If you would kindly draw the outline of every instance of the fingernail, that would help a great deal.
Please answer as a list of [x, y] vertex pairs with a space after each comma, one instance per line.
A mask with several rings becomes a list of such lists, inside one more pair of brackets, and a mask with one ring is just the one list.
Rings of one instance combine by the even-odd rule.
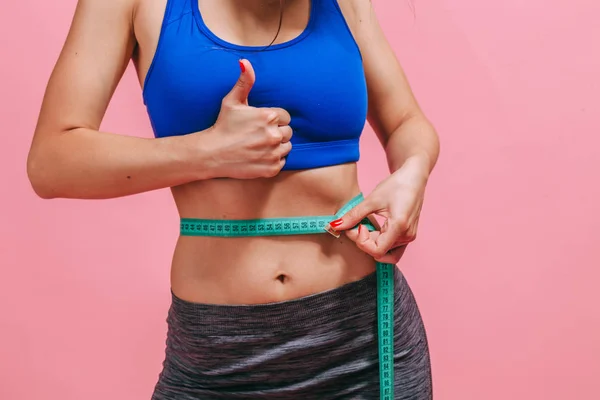
[[360, 235], [362, 231], [362, 225], [359, 225], [358, 228], [358, 234]]
[[240, 68], [242, 73], [245, 73], [246, 69], [245, 65], [243, 64], [242, 60], [239, 60], [239, 62]]
[[337, 227], [343, 223], [343, 221], [341, 218], [330, 222], [330, 225], [335, 228], [336, 227]]

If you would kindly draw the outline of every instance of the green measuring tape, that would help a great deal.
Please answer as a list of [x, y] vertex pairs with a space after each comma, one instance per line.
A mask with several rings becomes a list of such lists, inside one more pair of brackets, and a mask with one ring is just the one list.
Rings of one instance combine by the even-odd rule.
[[[184, 236], [243, 237], [315, 234], [328, 232], [334, 236], [339, 237], [338, 233], [328, 228], [330, 222], [341, 217], [365, 199], [363, 195], [359, 194], [339, 210], [335, 216], [295, 217], [245, 220], [229, 220], [195, 219], [185, 218], [181, 219], [180, 233]], [[394, 396], [394, 270], [394, 264], [377, 263], [377, 306], [379, 369], [380, 375], [380, 400], [393, 400]], [[370, 231], [377, 230], [367, 218], [360, 223]]]

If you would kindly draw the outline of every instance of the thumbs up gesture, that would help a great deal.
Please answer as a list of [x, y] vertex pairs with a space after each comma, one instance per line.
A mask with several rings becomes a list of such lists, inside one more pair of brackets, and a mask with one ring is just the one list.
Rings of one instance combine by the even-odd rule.
[[216, 149], [215, 160], [215, 175], [219, 177], [227, 177], [239, 179], [246, 179], [272, 177], [278, 174], [285, 164], [285, 158], [292, 148], [290, 141], [293, 132], [289, 125], [291, 118], [288, 112], [280, 108], [256, 108], [248, 105], [248, 97], [255, 82], [255, 74], [251, 63], [247, 60], [240, 60], [241, 73], [239, 78], [232, 90], [223, 98], [220, 112], [216, 122], [210, 132]]

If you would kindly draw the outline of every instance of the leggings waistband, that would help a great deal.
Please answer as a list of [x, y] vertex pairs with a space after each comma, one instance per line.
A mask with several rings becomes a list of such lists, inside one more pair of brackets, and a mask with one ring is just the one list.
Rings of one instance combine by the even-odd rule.
[[[197, 334], [234, 335], [242, 335], [289, 330], [301, 331], [305, 329], [309, 330], [319, 326], [324, 326], [333, 319], [337, 321], [349, 321], [358, 316], [367, 314], [375, 316], [376, 312], [377, 282], [376, 273], [372, 273], [358, 280], [327, 291], [291, 300], [281, 302], [251, 305], [227, 305], [196, 303], [183, 300], [172, 293], [172, 304], [169, 318], [177, 318], [177, 326], [184, 327]], [[396, 267], [395, 280], [402, 278], [399, 271]]]

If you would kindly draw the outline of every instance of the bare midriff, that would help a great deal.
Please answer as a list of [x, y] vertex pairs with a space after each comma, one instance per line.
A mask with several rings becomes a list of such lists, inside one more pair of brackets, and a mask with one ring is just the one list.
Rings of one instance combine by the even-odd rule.
[[[243, 238], [225, 238], [181, 236], [178, 240], [172, 264], [171, 287], [176, 296], [188, 301], [213, 304], [260, 304], [289, 300], [332, 289], [361, 278], [374, 271], [376, 262], [343, 234], [339, 239], [326, 234]], [[224, 219], [247, 219], [304, 216], [333, 216], [339, 209], [360, 192], [357, 180], [357, 166], [353, 163], [303, 171], [282, 171], [276, 178], [243, 180], [225, 179], [204, 180], [172, 188], [174, 198], [181, 218]], [[266, 10], [263, 2], [216, 3], [204, 0], [201, 4], [204, 19], [224, 40], [245, 45], [268, 44], [272, 39], [280, 16], [279, 1], [271, 2], [270, 25], [266, 24], [264, 15], [258, 23], [248, 21], [248, 8], [240, 9], [241, 4], [262, 12]], [[162, 0], [140, 2], [134, 22], [138, 46], [134, 59], [140, 84], [143, 83], [156, 49], [166, 2]], [[303, 31], [307, 24], [310, 1], [287, 1], [286, 18], [277, 38], [277, 43], [293, 39]], [[237, 26], [236, 32], [228, 28]], [[265, 28], [258, 31], [257, 25]]]
[[[285, 301], [329, 290], [361, 278], [374, 271], [375, 263], [372, 257], [359, 250], [344, 234], [338, 239], [326, 233], [313, 235], [227, 238], [181, 236], [177, 242], [171, 272], [171, 286], [175, 295], [187, 301], [212, 304], [258, 304]], [[302, 171], [283, 171], [276, 178], [247, 180], [217, 179], [196, 182], [172, 189], [181, 218], [224, 219], [246, 219], [333, 215], [346, 203], [360, 192], [357, 180], [356, 163]]]

